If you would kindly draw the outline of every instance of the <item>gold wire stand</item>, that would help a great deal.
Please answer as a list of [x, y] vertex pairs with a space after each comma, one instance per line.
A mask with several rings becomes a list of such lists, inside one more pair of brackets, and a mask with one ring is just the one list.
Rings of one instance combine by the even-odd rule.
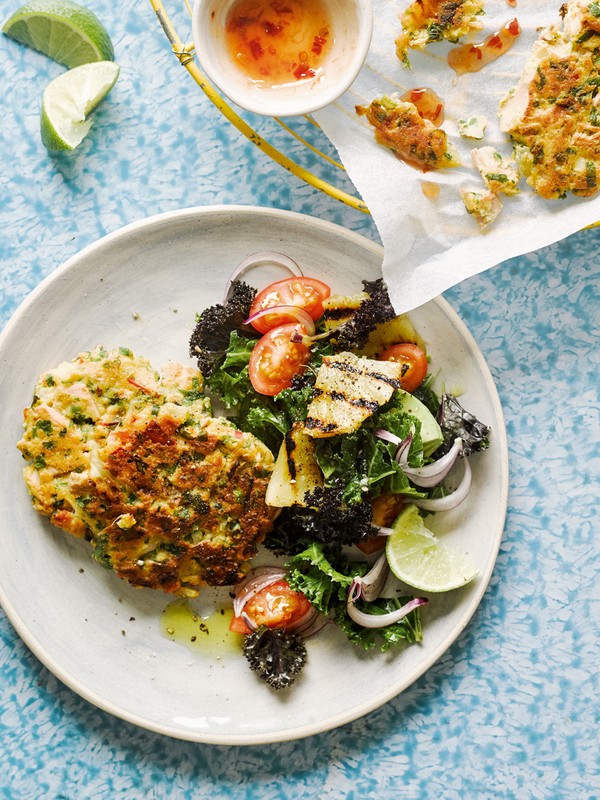
[[[266, 153], [270, 158], [297, 177], [321, 191], [355, 209], [369, 214], [369, 210], [362, 200], [336, 187], [327, 181], [319, 177], [284, 154], [261, 136], [234, 111], [209, 82], [194, 60], [194, 43], [185, 43], [179, 36], [161, 0], [149, 0], [177, 58], [209, 99], [230, 123], [234, 125], [247, 139]], [[292, 136], [328, 163], [344, 171], [343, 165], [331, 158], [300, 136], [279, 118], [272, 118]], [[192, 10], [188, 0], [184, 1], [190, 16]], [[317, 123], [307, 115], [307, 120], [317, 127]]]

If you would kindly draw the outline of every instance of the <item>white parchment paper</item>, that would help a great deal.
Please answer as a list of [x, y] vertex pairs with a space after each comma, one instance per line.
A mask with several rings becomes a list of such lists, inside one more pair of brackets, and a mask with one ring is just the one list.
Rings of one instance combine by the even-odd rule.
[[[452, 286], [511, 257], [542, 247], [600, 220], [600, 196], [547, 201], [535, 194], [522, 179], [518, 196], [501, 197], [504, 207], [496, 221], [482, 232], [473, 217], [466, 213], [459, 191], [460, 187], [482, 189], [482, 179], [472, 166], [470, 150], [491, 144], [508, 157], [513, 152], [508, 136], [499, 130], [498, 107], [501, 99], [516, 84], [541, 28], [559, 20], [560, 0], [519, 0], [515, 8], [505, 0], [487, 0], [482, 30], [461, 41], [479, 42], [516, 16], [523, 31], [511, 50], [478, 72], [457, 76], [447, 63], [447, 54], [452, 45], [445, 42], [428, 45], [426, 52], [409, 51], [412, 69], [405, 69], [396, 56], [394, 41], [400, 30], [399, 15], [409, 4], [409, 0], [374, 0], [374, 39], [365, 65], [356, 81], [337, 103], [317, 112], [314, 116], [337, 149], [349, 175], [370, 210], [382, 238], [385, 251], [383, 273], [398, 314], [421, 305]], [[442, 126], [461, 155], [462, 167], [423, 173], [404, 164], [389, 151], [375, 143], [372, 127], [355, 113], [355, 105], [368, 105], [375, 97], [422, 87], [432, 88], [445, 102], [445, 122]], [[484, 114], [489, 121], [483, 140], [465, 139], [458, 134], [457, 119]], [[436, 183], [440, 194], [432, 201], [423, 192], [423, 183]]]

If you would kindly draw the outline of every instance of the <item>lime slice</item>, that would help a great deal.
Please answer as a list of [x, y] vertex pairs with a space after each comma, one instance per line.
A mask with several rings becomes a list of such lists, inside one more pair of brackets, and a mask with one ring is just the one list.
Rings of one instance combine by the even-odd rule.
[[108, 33], [96, 15], [86, 8], [69, 0], [34, 0], [24, 5], [11, 16], [3, 27], [3, 33], [10, 38], [30, 47], [71, 68], [85, 63], [101, 61], [111, 61], [114, 57], [113, 45]]
[[393, 533], [387, 538], [386, 549], [387, 559], [391, 570], [395, 576], [413, 588], [432, 593], [443, 592], [458, 588], [470, 582], [477, 575], [477, 570], [468, 556], [456, 553], [448, 549], [426, 526], [415, 505], [408, 505], [393, 524]]
[[41, 133], [42, 141], [49, 150], [58, 151], [73, 150], [84, 138], [90, 130], [92, 123], [88, 116], [108, 94], [117, 80], [120, 68], [114, 61], [102, 61], [82, 65], [64, 73], [49, 83], [43, 94], [41, 118]]

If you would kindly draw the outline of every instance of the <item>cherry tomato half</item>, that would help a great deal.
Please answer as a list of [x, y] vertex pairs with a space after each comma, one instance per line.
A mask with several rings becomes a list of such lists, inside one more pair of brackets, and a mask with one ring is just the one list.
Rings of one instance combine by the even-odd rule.
[[402, 368], [401, 385], [404, 390], [412, 393], [421, 385], [427, 373], [428, 367], [427, 357], [424, 351], [419, 347], [412, 343], [400, 343], [390, 347], [379, 356], [380, 360], [397, 362], [402, 364]]
[[284, 389], [289, 387], [292, 379], [295, 374], [303, 371], [308, 361], [310, 351], [308, 346], [302, 343], [291, 342], [291, 338], [295, 331], [300, 331], [304, 336], [306, 332], [302, 325], [296, 324], [286, 324], [270, 330], [259, 339], [252, 352], [249, 363], [249, 375], [251, 383], [257, 393], [269, 396], [274, 396]]
[[[330, 288], [320, 280], [304, 277], [291, 277], [270, 284], [258, 293], [250, 309], [250, 317], [260, 311], [274, 306], [289, 305], [301, 308], [307, 312], [315, 322], [323, 315], [323, 301], [330, 296]], [[253, 327], [260, 332], [264, 333], [279, 325], [291, 322], [289, 316], [275, 313], [263, 316], [252, 323]]]
[[[302, 593], [293, 591], [285, 579], [280, 579], [262, 589], [245, 604], [244, 611], [256, 627], [264, 625], [270, 628], [279, 628], [286, 630], [311, 610], [311, 604]], [[229, 629], [233, 632], [246, 634], [252, 631], [241, 616], [232, 618]]]

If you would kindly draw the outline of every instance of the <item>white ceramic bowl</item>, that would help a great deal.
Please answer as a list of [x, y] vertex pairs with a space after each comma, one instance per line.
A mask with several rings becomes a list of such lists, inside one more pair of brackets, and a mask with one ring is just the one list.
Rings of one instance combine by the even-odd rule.
[[291, 82], [275, 87], [265, 87], [250, 79], [228, 53], [225, 34], [225, 20], [235, 0], [196, 0], [193, 11], [192, 32], [198, 63], [214, 86], [240, 107], [261, 115], [281, 117], [308, 114], [333, 102], [347, 90], [361, 69], [371, 42], [373, 22], [371, 0], [322, 0], [332, 24], [333, 43], [322, 63], [322, 71], [314, 80]]

